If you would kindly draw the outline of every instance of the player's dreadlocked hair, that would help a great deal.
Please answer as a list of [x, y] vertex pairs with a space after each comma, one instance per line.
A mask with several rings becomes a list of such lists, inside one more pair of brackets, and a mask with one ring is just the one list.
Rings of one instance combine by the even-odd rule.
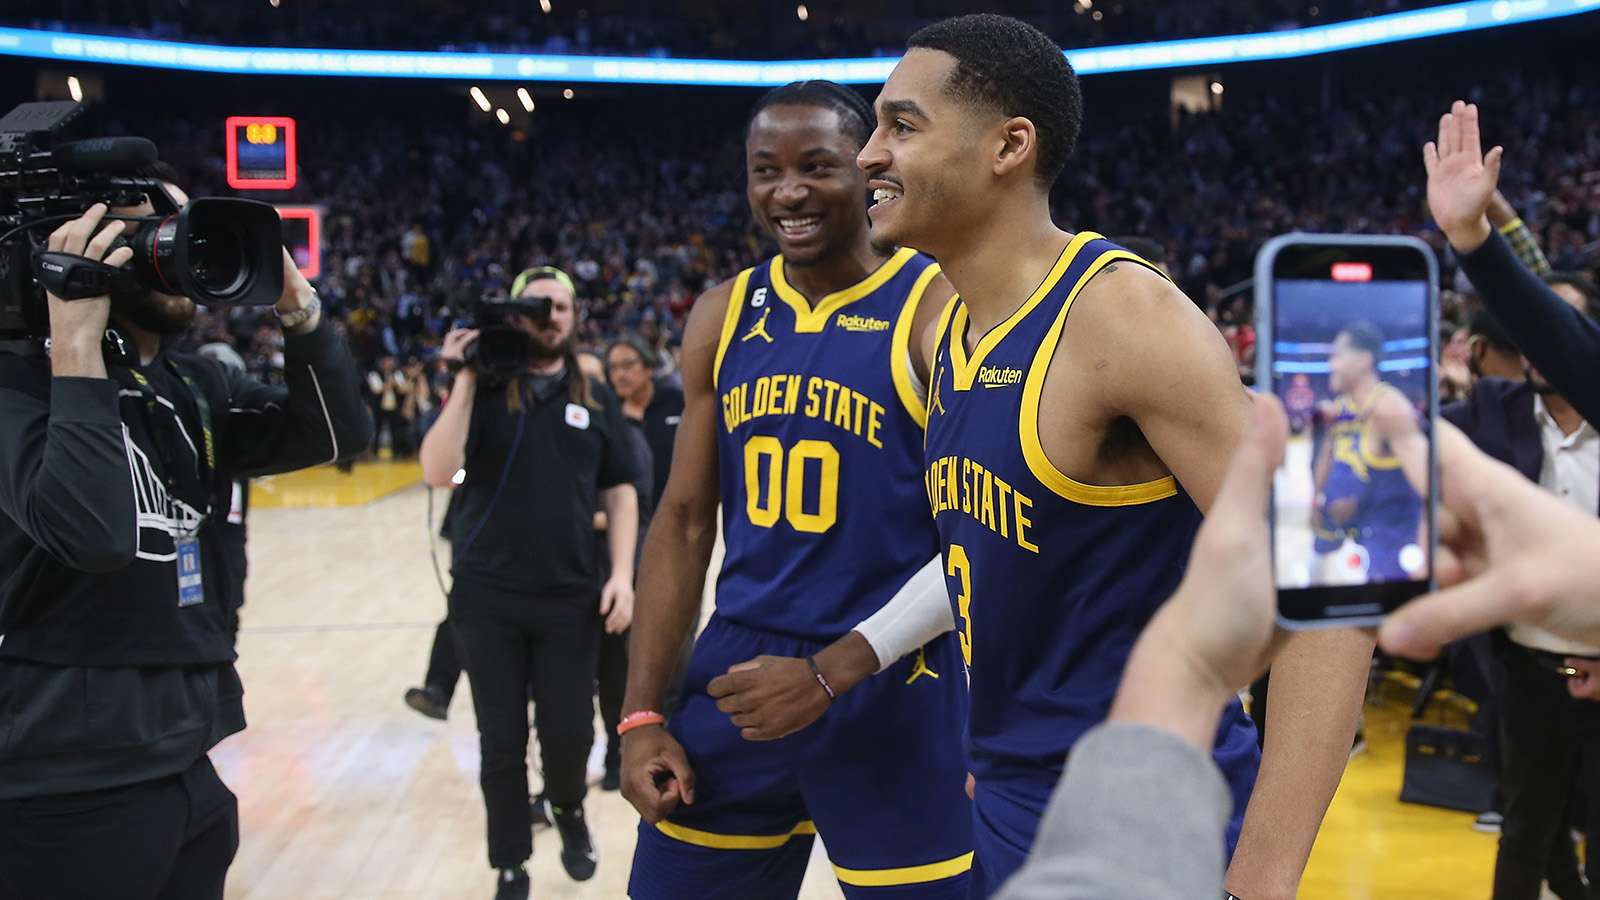
[[990, 109], [1005, 117], [1023, 116], [1033, 122], [1038, 138], [1037, 180], [1042, 189], [1048, 190], [1064, 168], [1077, 140], [1082, 125], [1082, 97], [1077, 77], [1061, 50], [1049, 37], [1030, 25], [1009, 17], [990, 14], [974, 14], [949, 19], [923, 28], [912, 35], [907, 47], [941, 51], [955, 58], [956, 66], [944, 88], [945, 93], [958, 101]]
[[784, 105], [821, 107], [834, 110], [838, 115], [845, 132], [856, 140], [858, 147], [864, 147], [876, 127], [876, 118], [871, 105], [856, 91], [846, 86], [826, 80], [809, 80], [787, 84], [771, 90], [754, 105], [746, 124], [746, 135], [757, 116], [767, 107]]

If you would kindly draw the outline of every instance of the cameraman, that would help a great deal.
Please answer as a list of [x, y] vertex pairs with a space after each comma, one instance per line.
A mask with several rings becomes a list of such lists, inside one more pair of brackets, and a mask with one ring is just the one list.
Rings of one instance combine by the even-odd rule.
[[[169, 341], [185, 329], [197, 311], [191, 299], [147, 290], [71, 301], [47, 297], [50, 343], [28, 338], [0, 344], [0, 609], [0, 899], [17, 900], [220, 898], [238, 839], [237, 804], [206, 756], [212, 745], [244, 727], [241, 686], [234, 668], [224, 549], [215, 522], [228, 513], [231, 478], [289, 471], [361, 452], [371, 432], [353, 362], [330, 325], [323, 323], [316, 294], [283, 253], [284, 289], [275, 307], [285, 329], [286, 387], [268, 387], [201, 356], [168, 352]], [[133, 253], [112, 243], [128, 229], [99, 203], [49, 236], [48, 249], [122, 267]], [[149, 201], [116, 213], [148, 217]], [[174, 201], [188, 202], [169, 184]]]
[[[480, 734], [482, 787], [486, 809], [490, 865], [499, 871], [498, 900], [524, 900], [530, 887], [524, 864], [532, 852], [527, 756], [529, 694], [541, 744], [546, 795], [562, 842], [561, 864], [575, 881], [592, 878], [597, 859], [583, 813], [586, 760], [593, 741], [594, 680], [601, 629], [619, 634], [631, 623], [637, 511], [633, 463], [619, 402], [609, 389], [582, 376], [576, 358], [574, 293], [570, 279], [556, 268], [525, 271], [515, 279], [510, 300], [487, 306], [505, 311], [500, 331], [454, 330], [445, 337], [442, 358], [467, 363], [458, 371], [449, 402], [422, 443], [420, 458], [426, 483], [443, 487], [463, 468], [464, 479], [456, 490], [451, 527], [454, 581], [448, 614], [471, 687]], [[514, 371], [490, 372], [489, 338], [504, 347], [507, 325], [526, 336], [527, 361]], [[607, 515], [611, 575], [602, 588], [598, 583], [593, 514], [602, 505]]]

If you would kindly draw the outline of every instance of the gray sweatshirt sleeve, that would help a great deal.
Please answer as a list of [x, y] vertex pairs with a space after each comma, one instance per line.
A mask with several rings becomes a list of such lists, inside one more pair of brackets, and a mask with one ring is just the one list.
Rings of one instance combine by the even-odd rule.
[[1224, 779], [1211, 756], [1167, 731], [1141, 724], [1109, 722], [1092, 730], [1075, 744], [1065, 772], [1051, 800], [1027, 863], [1004, 886], [994, 900], [1174, 900], [1181, 898], [1216, 900], [1223, 892], [1225, 827], [1233, 806]]

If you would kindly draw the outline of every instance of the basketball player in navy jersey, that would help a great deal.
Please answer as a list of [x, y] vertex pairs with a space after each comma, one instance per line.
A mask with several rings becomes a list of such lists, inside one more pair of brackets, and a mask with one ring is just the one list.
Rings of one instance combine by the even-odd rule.
[[[919, 31], [877, 100], [878, 128], [858, 158], [874, 192], [872, 239], [881, 246], [916, 246], [936, 257], [960, 296], [940, 317], [930, 390], [924, 482], [941, 537], [944, 571], [972, 684], [966, 748], [975, 780], [973, 896], [987, 896], [1022, 862], [1072, 742], [1105, 716], [1133, 640], [1178, 583], [1199, 518], [1217, 493], [1250, 408], [1227, 347], [1205, 316], [1157, 270], [1096, 234], [1063, 232], [1052, 223], [1048, 192], [1075, 145], [1082, 114], [1077, 80], [1060, 49], [1038, 30], [1012, 19], [981, 14], [950, 20]], [[1236, 703], [1221, 719], [1215, 755], [1233, 787], [1237, 810], [1229, 831], [1230, 889], [1245, 900], [1293, 897], [1323, 814], [1341, 775], [1356, 724], [1371, 640], [1351, 632], [1296, 637], [1275, 669], [1272, 716], [1259, 784], [1253, 728]]]
[[1334, 574], [1381, 582], [1412, 579], [1425, 570], [1426, 558], [1420, 542], [1422, 499], [1427, 477], [1428, 447], [1414, 407], [1398, 389], [1380, 380], [1378, 364], [1383, 354], [1383, 336], [1370, 322], [1355, 322], [1336, 335], [1329, 359], [1330, 387], [1338, 394], [1329, 431], [1314, 466], [1319, 509], [1324, 527], [1354, 542], [1356, 549], [1335, 559]]
[[[822, 835], [847, 898], [965, 899], [971, 858], [971, 817], [957, 723], [967, 704], [955, 635], [944, 634], [904, 660], [876, 658], [866, 637], [851, 628], [886, 604], [939, 555], [922, 485], [923, 370], [911, 368], [911, 335], [925, 333], [952, 292], [931, 259], [909, 250], [878, 252], [868, 239], [866, 179], [854, 159], [873, 129], [871, 106], [852, 90], [825, 81], [781, 87], [760, 101], [747, 126], [748, 197], [755, 219], [777, 244], [781, 254], [701, 296], [687, 323], [683, 355], [685, 403], [668, 482], [644, 549], [623, 722], [623, 793], [643, 815], [629, 890], [635, 900], [796, 897], [816, 834]], [[769, 666], [801, 675], [802, 705], [823, 714], [814, 725], [780, 740], [752, 742], [738, 705], [713, 680]], [[698, 639], [676, 710], [661, 708], [668, 675], [694, 622], [716, 533], [719, 498], [726, 553], [717, 582], [715, 613]], [[857, 670], [838, 663], [853, 646], [868, 660]], [[888, 663], [886, 670], [832, 704], [832, 698]]]

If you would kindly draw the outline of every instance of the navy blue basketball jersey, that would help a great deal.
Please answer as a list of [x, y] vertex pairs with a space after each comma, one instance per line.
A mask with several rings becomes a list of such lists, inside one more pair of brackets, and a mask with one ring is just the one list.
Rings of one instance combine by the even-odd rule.
[[[960, 642], [969, 667], [971, 700], [968, 749], [978, 782], [1037, 774], [1055, 778], [1073, 742], [1107, 715], [1132, 644], [1180, 580], [1202, 514], [1171, 476], [1145, 484], [1103, 487], [1078, 482], [1056, 469], [1043, 450], [1038, 425], [1044, 379], [1077, 295], [1091, 278], [1115, 260], [1149, 264], [1094, 233], [1075, 236], [1041, 285], [1015, 313], [982, 338], [970, 355], [966, 348], [968, 312], [960, 300], [952, 301], [941, 322], [926, 438], [925, 487], [936, 517]], [[1232, 781], [1253, 783], [1256, 755], [1253, 729], [1236, 701], [1222, 718], [1217, 756]]]
[[811, 303], [785, 280], [782, 256], [742, 272], [735, 281], [716, 359], [714, 381], [720, 405], [718, 445], [726, 554], [717, 584], [717, 613], [746, 627], [813, 640], [835, 639], [884, 605], [910, 576], [938, 552], [937, 537], [929, 518], [921, 481], [924, 407], [912, 384], [907, 355], [914, 312], [939, 267], [929, 257], [903, 249], [860, 283]]

